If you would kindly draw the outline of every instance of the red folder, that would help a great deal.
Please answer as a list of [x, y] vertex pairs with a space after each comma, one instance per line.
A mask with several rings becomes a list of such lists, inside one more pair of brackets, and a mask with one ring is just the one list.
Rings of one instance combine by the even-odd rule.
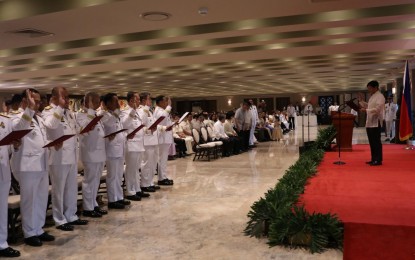
[[106, 138], [112, 135], [115, 135], [122, 132], [126, 131], [128, 129], [123, 129], [119, 130], [110, 134], [109, 134], [103, 137]]
[[60, 143], [65, 141], [74, 136], [76, 135], [72, 134], [70, 135], [64, 135], [53, 141], [49, 143], [42, 148], [45, 148], [52, 147]]
[[143, 125], [141, 125], [138, 127], [126, 136], [128, 137], [126, 138], [132, 139], [130, 138], [134, 138], [135, 134], [139, 131], [145, 126]]
[[10, 133], [1, 140], [0, 141], [0, 146], [9, 145], [13, 143], [13, 141], [14, 141], [18, 140], [22, 138], [31, 131], [33, 130], [31, 129], [28, 129], [24, 130], [19, 130], [10, 132]]
[[94, 127], [98, 124], [99, 120], [104, 116], [102, 115], [98, 116], [97, 116], [92, 119], [88, 124], [80, 133], [81, 134], [87, 133], [88, 132], [94, 129]]
[[149, 128], [150, 129], [156, 128], [158, 124], [159, 124], [166, 118], [163, 116], [159, 117]]

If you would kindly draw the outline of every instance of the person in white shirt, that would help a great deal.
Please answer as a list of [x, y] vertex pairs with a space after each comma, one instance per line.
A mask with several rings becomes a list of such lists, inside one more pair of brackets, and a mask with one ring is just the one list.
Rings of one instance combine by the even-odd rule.
[[[127, 137], [125, 161], [125, 176], [126, 194], [126, 198], [133, 201], [139, 201], [143, 198], [151, 196], [147, 193], [142, 192], [140, 185], [141, 175], [140, 171], [144, 149], [144, 131], [142, 128], [132, 136]], [[135, 92], [127, 92], [127, 100], [128, 104], [121, 110], [120, 118], [124, 129], [128, 129], [127, 133], [130, 134], [136, 129], [142, 125], [143, 123], [138, 113], [138, 107], [140, 103], [139, 93]]]
[[120, 106], [117, 95], [114, 93], [109, 93], [104, 96], [104, 109], [100, 110], [98, 115], [103, 115], [101, 121], [104, 127], [105, 136], [109, 136], [105, 139], [106, 161], [107, 174], [106, 179], [108, 202], [108, 208], [113, 209], [123, 209], [132, 203], [128, 200], [125, 201], [121, 182], [124, 170], [124, 163], [126, 139], [125, 131], [117, 134], [113, 134], [116, 132], [123, 129], [120, 117]]
[[160, 186], [154, 184], [153, 180], [155, 175], [158, 161], [158, 132], [157, 127], [153, 129], [148, 128], [156, 121], [150, 108], [152, 104], [151, 94], [147, 92], [141, 92], [140, 95], [140, 106], [138, 112], [140, 117], [142, 121], [145, 126], [144, 131], [144, 148], [145, 150], [143, 156], [141, 168], [141, 190], [144, 192], [154, 192], [160, 189]]
[[222, 156], [227, 157], [228, 157], [233, 154], [234, 148], [234, 143], [225, 132], [224, 127], [225, 119], [225, 115], [221, 114], [220, 114], [217, 121], [215, 122], [213, 131], [214, 133], [214, 140], [218, 140], [223, 142], [222, 149]]
[[371, 95], [368, 102], [364, 102], [364, 97], [362, 93], [359, 96], [359, 102], [361, 106], [361, 111], [367, 113], [366, 125], [366, 129], [371, 151], [371, 160], [366, 163], [372, 166], [377, 166], [382, 165], [383, 157], [382, 151], [381, 134], [381, 130], [384, 118], [385, 100], [384, 96], [380, 93], [379, 88], [379, 83], [376, 81], [370, 81], [367, 85], [368, 91]]
[[173, 138], [172, 129], [168, 128], [173, 125], [173, 124], [170, 118], [171, 106], [171, 98], [161, 95], [156, 97], [156, 108], [154, 112], [154, 117], [157, 121], [162, 115], [164, 118], [159, 125], [159, 133], [158, 138], [159, 148], [158, 181], [158, 185], [164, 185], [169, 186], [174, 184], [173, 180], [169, 179], [167, 175], [167, 166], [169, 147], [173, 142]]
[[[84, 134], [80, 135], [79, 139], [80, 153], [80, 158], [84, 167], [84, 174], [82, 184], [83, 214], [85, 216], [94, 218], [98, 218], [108, 213], [107, 211], [100, 208], [96, 199], [100, 183], [100, 182], [106, 159], [104, 132], [102, 123], [99, 121], [97, 125], [90, 131]], [[77, 112], [76, 117], [77, 126], [79, 127], [79, 132], [83, 130], [96, 116], [96, 111], [100, 105], [100, 96], [95, 92], [88, 92], [84, 98], [84, 108]]]
[[296, 111], [294, 106], [290, 103], [287, 108], [287, 113], [289, 121], [289, 129], [291, 130], [295, 130], [295, 121]]
[[386, 137], [385, 141], [391, 141], [389, 140], [395, 137], [395, 127], [394, 120], [396, 120], [396, 114], [398, 109], [397, 104], [393, 103], [393, 99], [392, 97], [388, 97], [388, 103], [385, 104], [385, 135], [387, 138]]
[[257, 141], [254, 134], [255, 132], [255, 130], [259, 120], [258, 112], [257, 108], [254, 103], [252, 99], [249, 100], [250, 106], [250, 108], [249, 109], [251, 113], [251, 126], [249, 136], [249, 145], [250, 147], [254, 147], [254, 146]]
[[[57, 229], [64, 231], [74, 231], [74, 225], [85, 225], [89, 222], [86, 220], [80, 220], [76, 214], [77, 210], [78, 182], [77, 184], [78, 165], [77, 146], [77, 137], [75, 136], [63, 142], [62, 147], [58, 149], [52, 148], [49, 154], [49, 166], [52, 189], [52, 207], [53, 217]], [[49, 106], [45, 107], [42, 113], [42, 118], [44, 119], [48, 141], [53, 141], [64, 135], [77, 135], [75, 117], [69, 109], [69, 96], [67, 90], [63, 87], [56, 87], [52, 89], [52, 97]]]
[[[12, 149], [18, 149], [21, 143], [20, 140], [13, 143], [13, 148], [9, 145], [0, 146], [0, 257], [16, 257], [20, 256], [20, 252], [10, 247], [7, 242], [8, 232], [8, 198], [10, 190], [11, 182], [11, 173], [10, 168], [9, 155]], [[10, 119], [8, 116], [0, 114], [0, 140], [9, 134], [12, 130], [12, 124]]]
[[334, 104], [330, 105], [328, 109], [328, 115], [331, 116], [331, 113], [337, 111], [338, 111], [339, 107], [337, 104], [337, 102], [334, 102]]
[[305, 107], [304, 109], [304, 113], [307, 115], [309, 115], [313, 114], [313, 107], [310, 101]]
[[[12, 118], [13, 130], [23, 130], [32, 128], [31, 132], [22, 138], [22, 144], [18, 149], [13, 151], [11, 163], [13, 172], [20, 185], [22, 226], [25, 244], [36, 247], [42, 246], [44, 241], [53, 241], [55, 238], [42, 229], [45, 224], [49, 182], [48, 169], [48, 148], [43, 148], [47, 143], [45, 123], [42, 118], [36, 115], [40, 102], [40, 95], [38, 91], [34, 89], [27, 89], [22, 95], [22, 100], [20, 109], [12, 114]], [[51, 149], [58, 149], [62, 147], [56, 146]]]

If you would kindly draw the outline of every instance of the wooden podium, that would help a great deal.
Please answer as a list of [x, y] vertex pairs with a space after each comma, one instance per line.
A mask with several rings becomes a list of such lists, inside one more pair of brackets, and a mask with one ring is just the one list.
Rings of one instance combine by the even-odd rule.
[[[336, 138], [336, 142], [341, 145], [340, 146], [340, 150], [343, 151], [352, 151], [352, 138], [353, 134], [354, 120], [355, 116], [352, 114], [334, 111], [331, 113], [332, 123], [336, 129], [337, 133]], [[340, 132], [340, 138], [338, 138], [339, 134]], [[337, 145], [335, 149], [338, 149]], [[341, 130], [340, 128], [341, 125]]]

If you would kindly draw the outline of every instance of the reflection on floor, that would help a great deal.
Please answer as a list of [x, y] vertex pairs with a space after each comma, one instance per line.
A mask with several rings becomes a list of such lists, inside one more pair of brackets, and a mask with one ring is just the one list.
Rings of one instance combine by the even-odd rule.
[[[51, 227], [46, 229], [58, 239], [52, 243], [46, 243], [39, 249], [20, 244], [14, 247], [22, 251], [22, 259], [148, 259], [262, 259], [342, 259], [342, 252], [331, 250], [321, 254], [311, 254], [302, 249], [293, 250], [280, 247], [269, 248], [265, 239], [258, 240], [244, 236], [243, 232], [247, 220], [246, 216], [252, 203], [260, 197], [281, 178], [285, 170], [298, 159], [298, 145], [302, 143], [302, 133], [300, 129], [289, 134], [287, 146], [282, 142], [272, 142], [262, 143], [256, 148], [246, 153], [209, 162], [201, 161], [193, 162], [191, 157], [169, 161], [169, 175], [175, 180], [175, 185], [152, 194], [149, 199], [144, 199], [140, 202], [134, 202], [128, 210], [110, 210], [109, 214], [100, 219], [90, 219], [90, 225], [77, 227], [74, 232], [63, 232]], [[354, 143], [368, 143], [363, 127], [355, 130]], [[316, 137], [317, 127], [310, 127], [310, 141]], [[309, 133], [305, 132], [305, 142]]]

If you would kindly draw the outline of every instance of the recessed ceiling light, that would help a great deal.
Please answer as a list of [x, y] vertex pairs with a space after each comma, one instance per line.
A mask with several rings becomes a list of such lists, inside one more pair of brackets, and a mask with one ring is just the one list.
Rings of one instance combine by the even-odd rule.
[[141, 14], [140, 17], [145, 20], [150, 21], [163, 21], [169, 19], [171, 16], [171, 14], [164, 12], [152, 11], [154, 12], [146, 12]]

